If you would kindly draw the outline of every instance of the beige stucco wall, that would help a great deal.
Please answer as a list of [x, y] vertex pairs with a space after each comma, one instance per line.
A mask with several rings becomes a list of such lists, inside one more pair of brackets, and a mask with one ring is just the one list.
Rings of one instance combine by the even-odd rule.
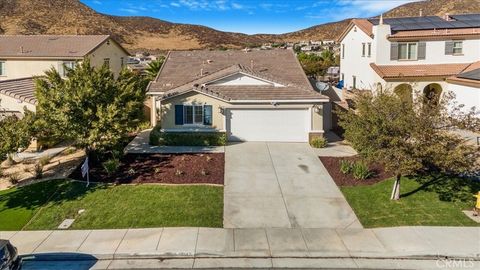
[[0, 109], [5, 109], [8, 111], [18, 111], [23, 113], [25, 106], [28, 110], [36, 112], [36, 108], [35, 105], [29, 103], [23, 102], [20, 101], [16, 99], [6, 95], [0, 94]]
[[[32, 59], [18, 58], [2, 59], [0, 56], [0, 61], [5, 61], [5, 69], [6, 73], [5, 76], [0, 76], [0, 80], [5, 80], [21, 78], [43, 75], [45, 72], [53, 67], [58, 70], [60, 63], [64, 61], [75, 61], [75, 59]], [[117, 76], [122, 68], [122, 57], [124, 64], [127, 60], [128, 56], [125, 52], [119, 45], [112, 41], [110, 42], [105, 42], [91, 53], [87, 56], [90, 58], [92, 65], [98, 67], [103, 65], [105, 57], [110, 59], [110, 68]], [[82, 60], [84, 58], [78, 58], [76, 61]]]
[[123, 64], [126, 63], [128, 56], [115, 42], [105, 42], [89, 55], [90, 60], [92, 65], [96, 66], [100, 66], [104, 64], [104, 59], [109, 57], [110, 61], [110, 67], [111, 71], [118, 75], [122, 68], [122, 57], [123, 59]]
[[[268, 103], [262, 104], [231, 104], [218, 99], [194, 92], [191, 92], [186, 94], [175, 97], [162, 101], [161, 110], [161, 119], [160, 121], [162, 129], [179, 129], [192, 128], [192, 126], [179, 125], [175, 125], [175, 118], [174, 105], [190, 104], [201, 104], [212, 105], [213, 119], [212, 127], [218, 130], [225, 131], [225, 117], [220, 111], [220, 107], [227, 108], [245, 107], [258, 108], [274, 108], [274, 106]], [[282, 103], [282, 104], [277, 105], [277, 108], [311, 108], [311, 132], [323, 132], [323, 107], [322, 103], [310, 104], [289, 103], [289, 104]]]
[[224, 115], [220, 113], [220, 107], [225, 107], [229, 105], [229, 104], [218, 99], [214, 98], [204, 95], [193, 92], [192, 92], [162, 101], [161, 110], [161, 118], [160, 122], [162, 129], [176, 129], [180, 128], [182, 129], [187, 128], [193, 126], [183, 125], [175, 125], [175, 116], [174, 107], [175, 105], [192, 104], [201, 104], [212, 105], [212, 112], [213, 116], [212, 123], [212, 128], [219, 130], [224, 131]]

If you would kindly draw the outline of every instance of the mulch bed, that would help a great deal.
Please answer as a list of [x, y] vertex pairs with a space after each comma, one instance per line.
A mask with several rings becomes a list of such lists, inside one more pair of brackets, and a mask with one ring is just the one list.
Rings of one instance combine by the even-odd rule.
[[369, 169], [373, 172], [373, 176], [365, 180], [358, 180], [354, 178], [351, 174], [343, 174], [340, 170], [340, 161], [343, 160], [357, 161], [361, 159], [357, 156], [353, 157], [319, 157], [321, 161], [335, 182], [339, 186], [352, 186], [371, 185], [392, 177], [392, 173], [386, 172], [384, 167], [382, 164], [378, 163], [369, 164]]
[[[159, 183], [168, 184], [218, 184], [223, 185], [224, 181], [224, 153], [206, 153], [204, 154], [127, 154], [121, 160], [121, 166], [117, 172], [109, 176], [104, 170], [101, 164], [90, 162], [90, 181], [123, 184]], [[79, 166], [70, 176], [71, 179], [84, 180], [81, 175], [81, 170]]]

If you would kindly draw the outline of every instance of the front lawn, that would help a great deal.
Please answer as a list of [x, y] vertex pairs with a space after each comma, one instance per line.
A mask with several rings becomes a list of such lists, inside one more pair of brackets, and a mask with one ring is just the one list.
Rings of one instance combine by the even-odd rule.
[[[87, 189], [84, 183], [65, 180], [41, 183], [0, 193], [0, 230], [18, 230], [23, 228], [28, 230], [55, 229], [65, 218], [76, 218], [71, 229], [95, 229], [120, 228], [194, 226], [211, 227], [222, 227], [223, 221], [223, 188], [215, 186], [171, 186], [149, 185], [121, 185], [117, 186], [104, 184], [92, 185]], [[77, 214], [80, 209], [86, 210], [81, 214]]]
[[473, 196], [466, 202], [456, 202], [440, 200], [441, 196], [447, 196], [455, 194], [456, 190], [448, 190], [448, 192], [439, 192], [438, 189], [443, 187], [444, 183], [440, 182], [425, 188], [417, 181], [413, 179], [403, 178], [401, 182], [401, 199], [398, 201], [391, 201], [390, 198], [392, 187], [394, 180], [390, 179], [368, 186], [348, 186], [340, 187], [347, 200], [352, 207], [363, 226], [368, 228], [377, 227], [408, 226], [422, 225], [427, 226], [477, 226], [479, 225], [467, 217], [461, 210], [471, 209], [474, 205]]

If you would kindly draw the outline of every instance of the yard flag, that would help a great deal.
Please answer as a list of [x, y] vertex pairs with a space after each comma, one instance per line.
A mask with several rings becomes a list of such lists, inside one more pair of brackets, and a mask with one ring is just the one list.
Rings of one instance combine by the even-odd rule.
[[89, 185], [89, 159], [87, 156], [82, 166], [81, 165], [81, 170], [82, 176], [84, 179], [86, 175], [87, 181], [87, 188]]

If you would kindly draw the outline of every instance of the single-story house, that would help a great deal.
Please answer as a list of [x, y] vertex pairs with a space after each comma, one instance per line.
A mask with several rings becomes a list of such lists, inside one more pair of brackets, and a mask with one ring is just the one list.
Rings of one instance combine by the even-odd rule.
[[260, 51], [172, 51], [167, 56], [165, 62], [156, 79], [148, 85], [148, 93], [152, 107], [151, 120], [153, 126], [160, 125], [164, 132], [225, 132], [229, 141], [261, 141], [306, 142], [313, 136], [322, 136], [324, 132], [323, 116], [325, 104], [329, 102], [329, 98], [314, 90], [292, 50], [264, 50]]

